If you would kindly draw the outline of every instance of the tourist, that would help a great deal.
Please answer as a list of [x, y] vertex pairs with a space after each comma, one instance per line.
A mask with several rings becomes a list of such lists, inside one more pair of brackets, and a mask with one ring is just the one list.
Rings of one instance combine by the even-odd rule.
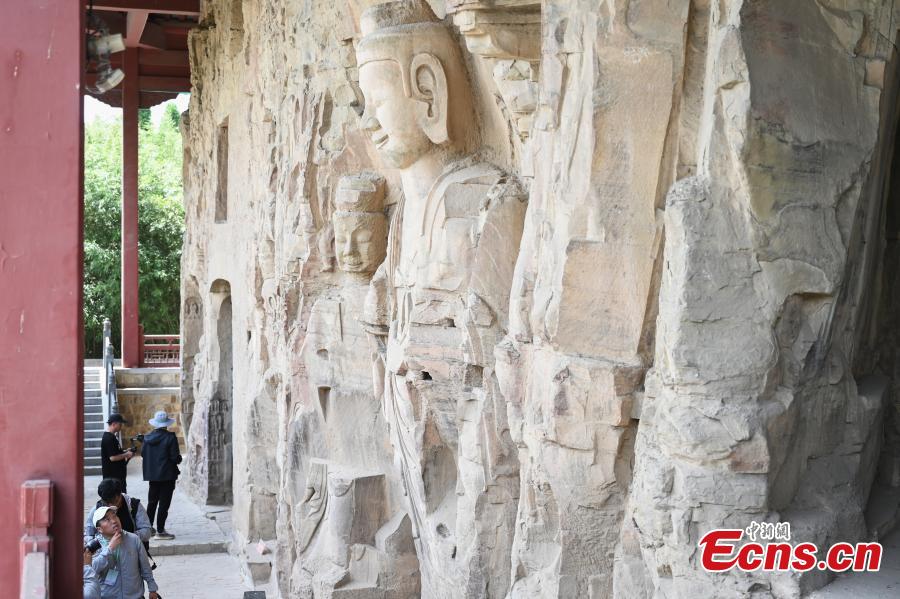
[[[156, 513], [156, 538], [160, 540], [172, 540], [175, 536], [166, 531], [165, 525], [179, 472], [178, 465], [182, 460], [176, 435], [166, 428], [176, 422], [169, 418], [165, 411], [158, 411], [149, 422], [155, 429], [145, 436], [142, 452], [144, 480], [149, 482], [148, 512], [151, 526]], [[157, 514], [157, 504], [159, 509]]]
[[101, 472], [104, 479], [113, 478], [120, 480], [122, 485], [122, 491], [127, 493], [127, 463], [135, 454], [131, 451], [122, 450], [117, 434], [121, 431], [123, 424], [128, 424], [121, 414], [115, 413], [109, 416], [107, 420], [107, 429], [104, 433], [101, 440]]
[[102, 599], [143, 599], [145, 587], [149, 592], [149, 599], [159, 599], [157, 592], [158, 586], [154, 578], [147, 554], [141, 541], [137, 535], [123, 530], [115, 509], [111, 506], [103, 506], [95, 510], [92, 522], [98, 532], [95, 538], [100, 541], [101, 547], [92, 557], [92, 567], [100, 581], [100, 595]]
[[87, 516], [84, 526], [84, 532], [85, 542], [94, 537], [97, 532], [93, 524], [93, 516], [96, 509], [105, 506], [112, 506], [117, 508], [117, 513], [123, 530], [136, 534], [141, 540], [145, 547], [149, 549], [149, 541], [152, 535], [151, 524], [147, 512], [138, 498], [129, 496], [123, 493], [119, 479], [105, 479], [98, 485], [98, 494], [100, 498]]

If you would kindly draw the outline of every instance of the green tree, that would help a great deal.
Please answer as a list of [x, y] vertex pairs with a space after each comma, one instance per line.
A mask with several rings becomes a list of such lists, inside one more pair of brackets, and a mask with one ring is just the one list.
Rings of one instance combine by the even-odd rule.
[[165, 118], [171, 121], [177, 131], [180, 125], [181, 115], [178, 110], [176, 105], [171, 103], [166, 106], [165, 113]]
[[149, 130], [151, 126], [151, 113], [150, 109], [143, 108], [138, 110], [138, 125], [141, 130]]
[[[182, 202], [182, 146], [177, 123], [171, 117], [161, 119], [159, 126], [154, 128], [148, 119], [139, 131], [139, 285], [140, 319], [147, 333], [177, 333], [179, 329], [180, 260], [184, 226], [184, 212]], [[102, 353], [102, 323], [104, 318], [111, 318], [116, 353], [120, 355], [120, 314], [122, 135], [121, 121], [97, 120], [85, 126], [84, 221], [85, 225], [84, 308], [86, 357], [100, 357]]]

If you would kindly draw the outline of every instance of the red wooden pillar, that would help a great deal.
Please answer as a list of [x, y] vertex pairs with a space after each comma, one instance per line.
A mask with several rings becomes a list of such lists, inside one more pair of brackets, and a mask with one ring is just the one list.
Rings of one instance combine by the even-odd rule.
[[125, 79], [122, 85], [123, 123], [122, 252], [121, 286], [122, 350], [123, 367], [138, 367], [140, 362], [139, 350], [138, 247], [138, 116], [139, 100], [138, 77], [138, 47], [128, 47], [124, 52], [124, 63]]
[[[52, 597], [73, 597], [81, 586], [81, 531], [83, 518], [82, 405], [83, 340], [81, 317], [82, 285], [82, 116], [81, 79], [83, 54], [83, 3], [70, 0], [3, 0], [0, 21], [0, 349], [0, 548], [0, 578], [5, 596], [19, 597], [21, 565], [19, 555], [21, 537], [47, 534], [53, 539], [50, 560]], [[22, 510], [22, 484], [34, 478], [52, 481], [52, 513], [38, 519], [44, 500], [27, 503], [29, 510]], [[44, 533], [34, 527], [48, 523], [50, 528]], [[29, 544], [30, 551], [50, 544]]]

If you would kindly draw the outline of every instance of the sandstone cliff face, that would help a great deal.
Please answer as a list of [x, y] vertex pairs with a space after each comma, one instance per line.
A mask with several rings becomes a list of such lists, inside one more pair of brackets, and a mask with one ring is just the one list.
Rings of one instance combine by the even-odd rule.
[[899, 89], [893, 5], [873, 0], [748, 1], [730, 0], [438, 0], [370, 10], [370, 1], [210, 0], [191, 42], [194, 93], [184, 122], [186, 233], [182, 267], [183, 413], [191, 491], [200, 501], [234, 503], [235, 551], [258, 567], [257, 540], [275, 549], [271, 573], [282, 597], [793, 597], [828, 583], [827, 573], [709, 575], [699, 565], [698, 539], [713, 527], [745, 528], [751, 521], [790, 522], [794, 539], [826, 544], [871, 538], [873, 524], [865, 511], [871, 492], [900, 484], [898, 250], [900, 215], [894, 158]]

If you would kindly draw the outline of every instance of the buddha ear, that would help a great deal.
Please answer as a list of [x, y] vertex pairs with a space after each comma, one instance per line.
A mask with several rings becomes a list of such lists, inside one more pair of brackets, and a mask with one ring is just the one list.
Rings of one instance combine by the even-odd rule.
[[443, 66], [437, 57], [427, 53], [420, 53], [413, 58], [410, 64], [410, 86], [413, 98], [419, 102], [416, 111], [416, 118], [418, 123], [432, 142], [436, 144], [441, 144], [449, 141], [448, 128], [448, 86]]

